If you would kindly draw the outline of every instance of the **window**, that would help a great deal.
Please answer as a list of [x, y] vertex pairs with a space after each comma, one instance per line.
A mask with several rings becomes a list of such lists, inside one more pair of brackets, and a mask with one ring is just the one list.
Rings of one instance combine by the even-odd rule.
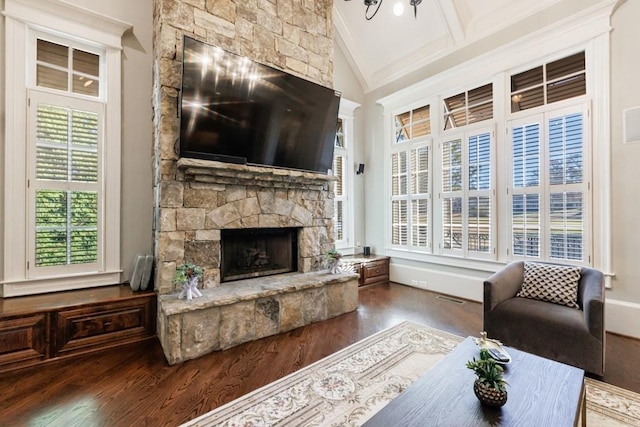
[[443, 99], [443, 116], [444, 130], [452, 129], [486, 120], [493, 119], [493, 84], [489, 84]]
[[354, 250], [354, 208], [353, 204], [354, 196], [354, 162], [353, 158], [354, 124], [354, 111], [360, 105], [346, 99], [341, 98], [334, 147], [333, 174], [337, 179], [333, 184], [334, 208], [334, 214], [333, 218], [335, 247], [348, 253]]
[[[451, 96], [442, 96], [439, 102], [443, 107], [436, 124], [428, 114], [428, 105], [414, 109], [398, 107], [388, 112], [392, 140], [389, 153], [389, 254], [415, 260], [437, 261], [452, 265], [472, 265], [476, 261], [509, 261], [513, 259], [534, 259], [588, 265], [592, 263], [592, 197], [589, 184], [591, 172], [591, 123], [586, 87], [587, 76], [585, 52], [580, 51], [513, 74], [503, 71], [491, 82]], [[494, 96], [494, 88], [505, 95], [499, 108], [494, 108], [499, 99]], [[516, 100], [520, 103], [518, 111], [509, 111]], [[540, 92], [540, 99], [531, 97], [534, 90]], [[427, 134], [417, 129], [430, 129]]]
[[431, 127], [430, 106], [426, 105], [412, 110], [404, 111], [396, 115], [394, 119], [395, 128], [394, 132], [395, 136], [393, 151], [391, 157], [391, 245], [409, 247], [415, 250], [424, 251], [431, 247], [430, 227], [431, 205], [430, 177]]
[[589, 199], [588, 184], [585, 174], [585, 160], [588, 150], [585, 122], [587, 106], [581, 105], [575, 107], [552, 111], [514, 121], [510, 127], [512, 151], [511, 155], [512, 177], [510, 189], [511, 195], [511, 249], [514, 257], [521, 258], [583, 263], [589, 262], [587, 203]]
[[442, 253], [473, 258], [485, 258], [494, 256], [493, 217], [495, 210], [495, 191], [493, 187], [493, 131], [486, 129], [466, 133], [449, 139], [442, 143], [441, 151], [442, 191], [440, 199], [442, 210]]
[[7, 79], [14, 83], [6, 88], [6, 140], [4, 156], [5, 181], [4, 252], [2, 296], [14, 296], [120, 283], [120, 159], [121, 87], [120, 82], [122, 34], [132, 26], [72, 5], [63, 8], [53, 7], [45, 0], [16, 1], [6, 0], [4, 9], [6, 36], [5, 60]]
[[336, 243], [346, 240], [345, 231], [346, 193], [345, 185], [347, 160], [348, 154], [345, 144], [345, 137], [344, 133], [343, 120], [339, 118], [337, 124], [337, 128], [335, 141], [333, 167], [333, 174], [337, 179], [334, 183], [334, 199], [335, 203], [334, 212], [334, 231]]
[[545, 64], [511, 76], [511, 112], [521, 111], [564, 100], [584, 95], [586, 94], [585, 52], [582, 52]]
[[30, 276], [54, 273], [50, 267], [84, 264], [95, 264], [99, 261], [100, 220], [98, 215], [102, 178], [98, 159], [102, 157], [102, 133], [103, 103], [70, 99], [64, 96], [44, 93], [32, 89], [29, 93], [30, 107], [30, 143], [34, 154], [32, 172], [29, 179], [29, 204], [35, 223], [29, 238], [32, 256], [29, 264]]

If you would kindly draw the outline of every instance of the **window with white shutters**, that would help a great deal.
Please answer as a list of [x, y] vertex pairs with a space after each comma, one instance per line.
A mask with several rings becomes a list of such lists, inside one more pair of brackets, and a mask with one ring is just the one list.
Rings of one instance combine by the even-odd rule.
[[32, 256], [30, 267], [36, 276], [43, 273], [51, 274], [52, 267], [64, 267], [65, 271], [69, 265], [96, 264], [99, 258], [100, 202], [101, 197], [99, 160], [102, 143], [102, 125], [103, 105], [99, 102], [69, 98], [61, 95], [31, 90], [29, 94], [29, 118], [31, 133], [30, 140], [34, 157], [29, 180], [29, 201], [33, 214], [33, 224], [31, 236]]
[[486, 129], [482, 129], [451, 137], [441, 144], [441, 162], [442, 184], [440, 199], [442, 214], [442, 253], [470, 258], [493, 258], [495, 254], [494, 219], [495, 205], [493, 139], [493, 131]]
[[426, 105], [394, 115], [395, 136], [391, 156], [391, 246], [424, 252], [429, 250], [431, 246], [430, 223], [432, 221], [431, 214], [430, 164], [431, 160], [431, 127], [430, 106]]
[[5, 73], [12, 84], [5, 87], [5, 135], [10, 144], [5, 144], [3, 160], [5, 173], [3, 245], [3, 278], [0, 289], [4, 296], [17, 296], [109, 285], [122, 282], [120, 243], [122, 124], [122, 35], [133, 26], [117, 19], [69, 3], [62, 8], [48, 7], [45, 0], [5, 0], [3, 12], [7, 42], [4, 47]]
[[510, 186], [511, 202], [511, 250], [514, 258], [535, 259], [583, 263], [588, 261], [589, 252], [587, 225], [588, 182], [585, 175], [585, 159], [589, 148], [586, 124], [587, 108], [584, 104], [520, 119], [510, 124], [512, 177]]
[[345, 136], [343, 122], [343, 118], [338, 118], [336, 136], [334, 149], [333, 174], [337, 178], [334, 184], [334, 236], [336, 243], [346, 240], [346, 236], [345, 232], [347, 203], [346, 190], [346, 179], [347, 175], [346, 170], [348, 152], [345, 141]]

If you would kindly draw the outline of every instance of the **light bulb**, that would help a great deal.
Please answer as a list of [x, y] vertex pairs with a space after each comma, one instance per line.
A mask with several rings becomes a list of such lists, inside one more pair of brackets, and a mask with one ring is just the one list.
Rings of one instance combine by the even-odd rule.
[[404, 7], [402, 3], [401, 2], [397, 2], [393, 7], [393, 11], [396, 16], [400, 16], [402, 15], [404, 11]]

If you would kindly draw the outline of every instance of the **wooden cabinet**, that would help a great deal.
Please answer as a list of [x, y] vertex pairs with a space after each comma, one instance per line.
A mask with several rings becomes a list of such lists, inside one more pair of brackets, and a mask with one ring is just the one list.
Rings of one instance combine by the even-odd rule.
[[155, 305], [152, 300], [148, 299], [139, 299], [59, 311], [56, 316], [56, 329], [55, 356], [86, 352], [95, 349], [110, 347], [145, 338], [154, 333]]
[[124, 344], [145, 340], [155, 336], [156, 296], [154, 292], [146, 292], [134, 293], [126, 286], [112, 286], [110, 287], [64, 292], [52, 294], [11, 298], [0, 300], [0, 372], [30, 366], [63, 357], [69, 357], [94, 351], [98, 351]]
[[48, 337], [48, 317], [47, 313], [33, 313], [35, 314], [25, 316], [11, 317], [0, 319], [0, 370], [9, 370], [17, 367], [28, 366], [38, 363], [48, 358], [49, 354]]
[[359, 275], [359, 285], [361, 286], [381, 283], [389, 281], [389, 266], [390, 258], [386, 256], [370, 255], [366, 256], [362, 255], [352, 255], [343, 258], [345, 262], [353, 262]]

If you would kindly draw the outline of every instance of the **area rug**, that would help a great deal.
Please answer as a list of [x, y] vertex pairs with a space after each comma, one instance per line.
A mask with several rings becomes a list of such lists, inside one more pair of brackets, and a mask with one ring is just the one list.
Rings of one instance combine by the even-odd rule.
[[[360, 426], [434, 365], [464, 339], [458, 336], [412, 322], [404, 322], [369, 337], [302, 369], [186, 423], [182, 427], [207, 427], [211, 426], [232, 427], [283, 426]], [[591, 379], [587, 379], [587, 427], [640, 426], [640, 395]]]

